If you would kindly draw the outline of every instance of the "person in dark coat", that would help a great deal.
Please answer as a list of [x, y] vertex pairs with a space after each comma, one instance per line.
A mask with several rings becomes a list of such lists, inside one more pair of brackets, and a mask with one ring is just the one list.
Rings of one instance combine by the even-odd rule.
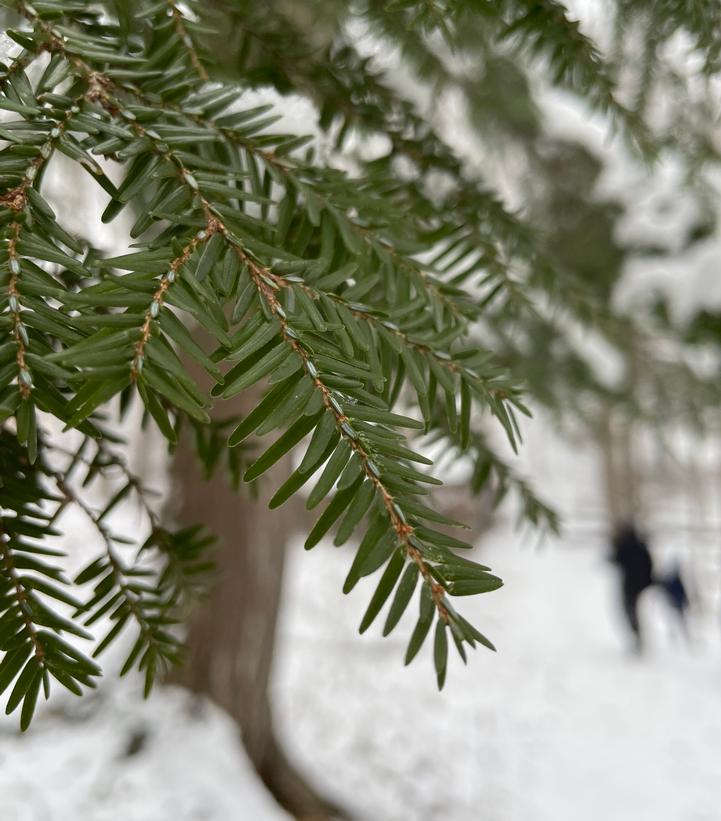
[[621, 589], [623, 609], [625, 617], [634, 637], [636, 651], [642, 650], [642, 636], [638, 613], [638, 603], [641, 595], [653, 582], [653, 563], [648, 547], [631, 523], [625, 523], [616, 530], [612, 542], [613, 549], [611, 559], [619, 567], [621, 578]]

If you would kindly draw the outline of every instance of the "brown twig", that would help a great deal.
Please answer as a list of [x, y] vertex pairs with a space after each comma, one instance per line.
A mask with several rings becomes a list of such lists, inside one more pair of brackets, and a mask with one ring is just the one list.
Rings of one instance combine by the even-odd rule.
[[167, 0], [169, 6], [172, 14], [176, 31], [187, 52], [192, 65], [201, 80], [208, 81], [209, 77], [207, 72], [200, 60], [195, 47], [186, 27], [184, 17], [173, 0]]

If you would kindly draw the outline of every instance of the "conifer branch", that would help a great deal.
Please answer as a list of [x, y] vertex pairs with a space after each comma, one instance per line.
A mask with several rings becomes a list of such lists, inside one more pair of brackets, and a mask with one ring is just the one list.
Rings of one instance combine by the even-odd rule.
[[4, 531], [2, 519], [0, 517], [0, 554], [5, 573], [11, 582], [14, 598], [22, 618], [25, 633], [31, 644], [36, 657], [41, 664], [45, 654], [45, 650], [39, 638], [37, 629], [31, 617], [28, 605], [29, 592], [22, 583], [15, 567], [13, 556], [7, 537]]
[[[623, 333], [607, 300], [561, 264], [528, 216], [513, 212], [480, 182], [422, 112], [346, 40], [341, 23], [359, 9], [341, 4], [331, 42], [311, 48], [299, 19], [284, 18], [274, 3], [266, 20], [250, 5], [136, 1], [119, 13], [108, 1], [80, 10], [62, 0], [5, 2], [27, 20], [9, 34], [24, 50], [0, 75], [2, 122], [0, 247], [0, 428], [4, 534], [0, 548], [0, 691], [13, 684], [8, 707], [23, 705], [21, 723], [27, 726], [40, 685], [52, 676], [75, 693], [92, 684], [100, 669], [61, 637], [64, 631], [88, 639], [79, 624], [110, 623], [93, 652], [101, 653], [130, 624], [138, 634], [123, 669], [140, 668], [149, 689], [158, 668], [181, 658], [181, 646], [172, 633], [176, 609], [195, 592], [209, 537], [196, 528], [168, 532], [147, 500], [145, 487], [116, 453], [106, 404], [118, 396], [124, 408], [135, 393], [172, 448], [184, 423], [200, 432], [195, 447], [208, 472], [226, 460], [234, 477], [253, 482], [293, 448], [303, 449], [300, 462], [271, 497], [275, 509], [312, 480], [306, 507], [324, 506], [305, 542], [310, 549], [329, 533], [336, 546], [357, 540], [344, 591], [380, 570], [360, 630], [365, 631], [389, 601], [383, 634], [391, 633], [417, 592], [418, 617], [405, 659], [411, 661], [435, 624], [434, 662], [440, 687], [445, 677], [449, 633], [463, 661], [468, 646], [492, 646], [451, 604], [452, 597], [490, 592], [502, 584], [487, 568], [461, 555], [470, 545], [434, 526], [456, 524], [425, 502], [429, 487], [441, 483], [421, 467], [432, 462], [414, 449], [422, 431], [473, 462], [472, 487], [516, 494], [526, 521], [554, 529], [555, 515], [484, 439], [479, 415], [489, 414], [515, 448], [521, 436], [517, 416], [527, 413], [520, 380], [536, 335], [547, 339], [554, 372], [526, 375], [536, 399], [577, 411], [582, 403], [568, 391], [603, 392], [567, 345], [565, 326], [547, 315], [559, 306], [572, 322], [592, 314], [609, 340]], [[635, 119], [622, 110], [604, 57], [556, 1], [473, 4], [399, 2], [367, 5], [372, 27], [400, 45], [404, 66], [481, 104], [488, 87], [473, 89], [464, 62], [473, 39], [487, 64], [513, 67], [529, 116], [516, 131], [511, 114], [500, 126], [529, 161], [542, 165], [542, 124], [535, 116], [525, 51], [537, 51], [562, 82], [633, 131]], [[106, 224], [124, 210], [133, 214], [129, 253], [105, 256], [68, 230], [43, 195], [43, 175], [57, 151], [92, 176], [111, 198], [100, 216]], [[341, 152], [350, 130], [387, 136], [387, 152], [369, 162], [355, 157], [356, 179], [318, 160], [306, 136], [275, 133], [276, 111], [236, 105], [243, 87], [270, 82], [309, 95]], [[104, 550], [70, 584], [62, 574], [63, 557], [44, 544], [69, 509], [83, 510]], [[128, 498], [141, 505], [150, 532], [133, 562], [125, 562], [120, 546], [134, 543], [109, 528], [107, 516]], [[54, 445], [37, 429], [36, 410], [48, 414], [83, 437], [63, 472], [47, 466]], [[209, 409], [256, 384], [263, 395], [243, 418], [212, 422]], [[100, 512], [76, 488], [112, 474], [120, 484]], [[235, 49], [230, 23], [238, 16], [263, 49]], [[184, 358], [196, 361], [213, 386], [202, 390]], [[46, 606], [48, 596], [76, 609], [72, 620]], [[215, 17], [226, 25], [227, 44], [208, 32]], [[105, 174], [100, 157], [123, 169], [116, 183]], [[413, 175], [401, 174], [393, 164], [399, 156], [413, 162]], [[75, 605], [71, 590], [88, 584], [90, 599]], [[444, 193], [427, 189], [439, 173], [450, 183]], [[403, 406], [418, 407], [422, 420], [396, 413]], [[216, 83], [205, 54], [221, 62]], [[235, 449], [253, 435], [261, 449]], [[446, 49], [458, 46], [460, 58], [452, 65]], [[51, 565], [36, 559], [43, 551], [59, 560]]]

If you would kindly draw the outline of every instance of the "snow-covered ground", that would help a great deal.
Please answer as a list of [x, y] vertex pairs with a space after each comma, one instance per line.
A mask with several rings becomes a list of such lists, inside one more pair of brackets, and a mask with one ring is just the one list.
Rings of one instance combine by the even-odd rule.
[[[639, 821], [710, 821], [718, 819], [721, 793], [721, 655], [718, 636], [709, 624], [696, 624], [693, 646], [679, 642], [663, 602], [650, 591], [643, 607], [650, 645], [645, 658], [628, 655], [615, 607], [615, 579], [604, 559], [605, 546], [590, 537], [538, 549], [519, 546], [505, 527], [487, 537], [481, 549], [483, 559], [504, 576], [507, 585], [498, 593], [466, 602], [464, 608], [500, 647], [497, 655], [478, 651], [465, 669], [455, 664], [443, 694], [436, 693], [428, 652], [415, 669], [400, 667], [405, 631], [390, 639], [350, 637], [365, 604], [361, 593], [343, 609], [336, 593], [348, 563], [329, 546], [308, 557], [296, 554], [289, 580], [289, 597], [282, 632], [283, 650], [276, 688], [285, 740], [308, 774], [352, 808], [360, 818], [390, 821], [531, 821]], [[308, 590], [323, 590], [308, 604]]]
[[[650, 643], [643, 659], [628, 655], [616, 610], [614, 578], [599, 537], [581, 534], [537, 548], [502, 525], [482, 541], [478, 554], [505, 578], [506, 586], [494, 594], [465, 601], [463, 610], [498, 644], [499, 654], [477, 651], [466, 668], [453, 663], [444, 693], [436, 692], [428, 651], [408, 669], [400, 664], [409, 625], [407, 619], [388, 640], [372, 628], [364, 638], [353, 634], [367, 598], [363, 590], [344, 598], [339, 591], [350, 557], [325, 543], [309, 554], [292, 545], [285, 606], [280, 630], [275, 692], [281, 736], [306, 774], [360, 818], [375, 821], [630, 821], [718, 821], [721, 788], [721, 644], [712, 613], [697, 617], [691, 647], [678, 640], [663, 602], [651, 590], [642, 608]], [[103, 704], [76, 701], [74, 709], [44, 711], [27, 735], [20, 736], [9, 719], [0, 724], [1, 821], [230, 821], [279, 821], [286, 816], [275, 808], [251, 773], [231, 723], [214, 707], [193, 705], [177, 690], [162, 691], [143, 703], [135, 684], [112, 686]]]
[[78, 701], [74, 709], [44, 711], [25, 735], [18, 734], [15, 721], [5, 720], [0, 726], [0, 820], [5, 821], [209, 821], [287, 821], [288, 816], [279, 810], [256, 776], [239, 742], [235, 725], [227, 716], [210, 705], [198, 703], [176, 687], [155, 692], [148, 701], [143, 701], [139, 684], [106, 687], [102, 699]]
[[529, 424], [520, 466], [565, 516], [565, 537], [538, 544], [537, 535], [515, 533], [506, 520], [478, 542], [477, 557], [505, 579], [505, 587], [492, 594], [458, 601], [463, 613], [492, 638], [500, 652], [476, 651], [465, 669], [456, 657], [442, 695], [436, 691], [429, 649], [408, 669], [400, 665], [414, 614], [410, 608], [399, 628], [387, 639], [379, 638], [381, 620], [362, 638], [354, 634], [374, 582], [345, 599], [339, 592], [350, 558], [326, 543], [307, 556], [300, 547], [291, 553], [275, 692], [285, 742], [305, 771], [362, 819], [400, 821], [719, 821], [721, 792], [721, 558], [716, 493], [707, 473], [706, 502], [690, 487], [648, 497], [644, 525], [649, 528], [656, 566], [661, 573], [678, 560], [698, 603], [690, 625], [691, 642], [684, 641], [664, 599], [655, 588], [645, 592], [640, 608], [648, 649], [641, 659], [630, 652], [618, 601], [618, 580], [608, 560], [598, 456], [588, 444], [554, 432], [547, 419]]

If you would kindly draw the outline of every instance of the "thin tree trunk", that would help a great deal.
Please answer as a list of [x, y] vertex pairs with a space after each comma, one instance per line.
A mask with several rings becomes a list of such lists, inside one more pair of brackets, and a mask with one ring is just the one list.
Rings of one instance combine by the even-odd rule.
[[[276, 623], [282, 586], [285, 548], [289, 532], [299, 519], [292, 500], [270, 514], [266, 502], [288, 466], [283, 464], [261, 480], [259, 500], [252, 499], [246, 489], [235, 492], [221, 467], [209, 481], [204, 477], [194, 448], [187, 442], [180, 445], [171, 470], [173, 483], [172, 506], [168, 512], [178, 525], [203, 523], [219, 538], [213, 556], [218, 567], [207, 598], [196, 606], [187, 625], [188, 661], [174, 674], [171, 680], [213, 700], [237, 721], [247, 753], [273, 796], [291, 815], [307, 821], [343, 817], [339, 811], [311, 787], [287, 759], [274, 732], [269, 687], [274, 652]], [[249, 410], [223, 403], [226, 414]]]
[[600, 437], [601, 462], [607, 514], [610, 526], [615, 527], [621, 523], [635, 520], [641, 512], [638, 477], [634, 457], [634, 446], [631, 425], [628, 420], [616, 420], [610, 407], [603, 410], [600, 428]]

